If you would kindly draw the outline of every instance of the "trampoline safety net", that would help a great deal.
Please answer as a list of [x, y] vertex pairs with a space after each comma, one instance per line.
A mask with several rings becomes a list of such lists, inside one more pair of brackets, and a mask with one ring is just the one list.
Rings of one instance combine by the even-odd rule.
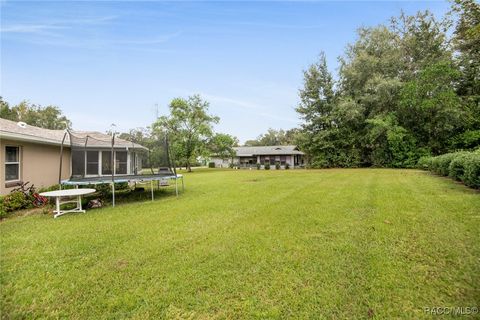
[[71, 178], [67, 181], [61, 181], [62, 165], [70, 165], [68, 164], [62, 164], [62, 160], [60, 162], [60, 175], [59, 180], [60, 184], [104, 183], [119, 182], [137, 180], [156, 180], [162, 177], [176, 177], [176, 173], [169, 150], [168, 140], [166, 138], [156, 142], [156, 145], [152, 153], [145, 147], [133, 142], [118, 138], [114, 135], [109, 136], [105, 134], [93, 132], [81, 132], [67, 131], [64, 137], [61, 150], [61, 160], [63, 157], [64, 147], [69, 146], [71, 151]]

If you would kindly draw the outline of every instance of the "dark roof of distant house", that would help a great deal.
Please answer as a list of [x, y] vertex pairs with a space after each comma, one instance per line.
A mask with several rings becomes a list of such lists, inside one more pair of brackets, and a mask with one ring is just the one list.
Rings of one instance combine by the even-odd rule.
[[245, 146], [241, 147], [236, 147], [232, 148], [236, 151], [236, 156], [246, 156], [269, 155], [303, 155], [304, 153], [300, 151], [297, 146], [293, 145], [289, 145], [285, 146], [257, 146], [249, 147]]
[[[0, 138], [7, 139], [32, 142], [35, 143], [55, 145], [61, 145], [66, 130], [58, 130], [46, 129], [33, 126], [20, 122], [12, 121], [0, 118]], [[89, 147], [107, 147], [111, 146], [111, 136], [107, 134], [93, 131], [71, 131], [72, 135], [81, 139], [85, 139], [86, 137], [93, 138], [91, 142], [86, 144]], [[128, 147], [148, 149], [140, 145], [120, 138], [115, 138], [115, 147]], [[70, 140], [68, 134], [65, 141], [65, 145], [70, 146]]]

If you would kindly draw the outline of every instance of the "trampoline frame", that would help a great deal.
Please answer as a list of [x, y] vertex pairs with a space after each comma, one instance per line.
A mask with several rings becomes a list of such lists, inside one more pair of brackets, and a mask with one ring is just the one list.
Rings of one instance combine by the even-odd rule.
[[[132, 182], [139, 183], [150, 181], [152, 202], [154, 199], [154, 193], [153, 182], [157, 180], [160, 185], [160, 181], [175, 180], [175, 190], [177, 198], [179, 194], [178, 185], [178, 180], [181, 179], [182, 191], [184, 191], [184, 182], [183, 175], [176, 173], [176, 169], [174, 165], [172, 166], [173, 161], [171, 153], [169, 149], [168, 139], [165, 137], [165, 143], [168, 166], [168, 172], [159, 172], [155, 175], [152, 167], [150, 167], [152, 174], [127, 174], [115, 175], [116, 165], [114, 158], [114, 152], [119, 150], [126, 149], [128, 152], [128, 147], [123, 147], [115, 146], [115, 134], [112, 134], [111, 141], [111, 165], [112, 171], [111, 175], [84, 176], [79, 178], [71, 177], [68, 179], [61, 179], [62, 171], [64, 146], [67, 136], [69, 136], [71, 150], [73, 150], [72, 143], [72, 131], [66, 130], [63, 137], [60, 152], [59, 175], [59, 185], [61, 190], [64, 185], [74, 186], [77, 188], [82, 185], [111, 184], [112, 190], [112, 206], [115, 207], [115, 183], [128, 183]], [[87, 144], [89, 137], [88, 133], [85, 137], [85, 151], [88, 151]], [[150, 150], [147, 149], [149, 153], [150, 158]]]

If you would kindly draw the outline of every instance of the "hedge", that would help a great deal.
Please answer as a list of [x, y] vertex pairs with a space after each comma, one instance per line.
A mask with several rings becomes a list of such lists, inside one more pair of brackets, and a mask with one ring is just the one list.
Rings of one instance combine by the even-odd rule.
[[466, 185], [473, 188], [480, 188], [480, 150], [469, 152], [464, 151], [446, 154], [434, 157], [424, 157], [418, 160], [417, 167], [422, 169], [429, 170], [437, 174], [450, 177], [456, 180], [461, 181]]

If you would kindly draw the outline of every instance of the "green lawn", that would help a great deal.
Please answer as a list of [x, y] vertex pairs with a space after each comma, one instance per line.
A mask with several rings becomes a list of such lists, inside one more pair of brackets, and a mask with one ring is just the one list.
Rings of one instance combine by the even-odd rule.
[[412, 170], [359, 169], [339, 170], [242, 171], [200, 171], [185, 175], [186, 191], [177, 199], [171, 192], [156, 200], [88, 211], [84, 214], [70, 215], [55, 219], [46, 215], [12, 217], [0, 223], [1, 241], [1, 318], [61, 318], [78, 319], [159, 318], [224, 319], [267, 318], [272, 319], [421, 318], [433, 318], [424, 312], [423, 307], [463, 307], [480, 306], [480, 193], [447, 179]]

